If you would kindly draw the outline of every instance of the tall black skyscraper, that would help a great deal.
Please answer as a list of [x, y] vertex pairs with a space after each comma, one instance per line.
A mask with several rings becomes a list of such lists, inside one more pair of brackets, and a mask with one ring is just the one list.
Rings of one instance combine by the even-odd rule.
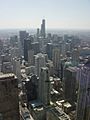
[[52, 60], [52, 57], [53, 45], [52, 43], [47, 43], [46, 49], [46, 53], [47, 53], [49, 59]]
[[45, 38], [46, 34], [45, 31], [45, 19], [42, 20], [41, 29], [41, 36]]
[[28, 52], [31, 48], [32, 50], [32, 45], [31, 44], [33, 40], [33, 39], [34, 38], [30, 37], [26, 39], [24, 39], [24, 58], [27, 62], [28, 60]]

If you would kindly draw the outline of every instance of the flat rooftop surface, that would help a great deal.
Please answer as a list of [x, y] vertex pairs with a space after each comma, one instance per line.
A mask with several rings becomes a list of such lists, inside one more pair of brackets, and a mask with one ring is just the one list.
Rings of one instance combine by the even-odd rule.
[[10, 74], [1, 74], [0, 76], [0, 80], [11, 79], [15, 79], [17, 77], [12, 73], [8, 73]]

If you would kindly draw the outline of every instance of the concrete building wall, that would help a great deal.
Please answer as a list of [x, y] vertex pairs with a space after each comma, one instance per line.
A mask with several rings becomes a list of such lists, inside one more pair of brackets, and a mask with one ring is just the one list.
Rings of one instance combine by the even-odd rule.
[[19, 107], [18, 92], [18, 83], [17, 78], [14, 78], [16, 77], [12, 74], [3, 74], [5, 75], [1, 75], [0, 78], [0, 112], [2, 116], [3, 120], [19, 120]]

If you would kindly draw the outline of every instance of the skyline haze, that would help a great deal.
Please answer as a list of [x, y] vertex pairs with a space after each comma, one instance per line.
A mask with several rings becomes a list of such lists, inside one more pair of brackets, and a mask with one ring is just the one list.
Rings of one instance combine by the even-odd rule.
[[90, 29], [90, 13], [89, 15], [90, 7], [90, 1], [88, 0], [62, 0], [44, 0], [46, 1], [38, 0], [39, 1], [33, 0], [14, 0], [16, 1], [8, 0], [0, 0], [0, 17], [1, 15], [0, 24], [0, 29], [13, 28], [38, 28], [40, 25], [40, 21], [43, 19], [47, 20], [46, 21], [46, 26], [47, 28], [51, 28], [56, 29], [54, 28], [61, 29]]

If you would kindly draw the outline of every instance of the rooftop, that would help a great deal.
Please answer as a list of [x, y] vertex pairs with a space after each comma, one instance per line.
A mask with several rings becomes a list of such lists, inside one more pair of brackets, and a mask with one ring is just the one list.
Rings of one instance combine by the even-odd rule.
[[71, 67], [71, 66], [66, 69], [72, 72], [77, 72], [77, 69], [79, 68], [75, 67]]
[[63, 105], [65, 105], [63, 106], [68, 108], [72, 106], [69, 102], [65, 102]]
[[43, 106], [43, 105], [40, 101], [36, 100], [34, 100], [30, 102], [31, 106], [34, 108], [38, 108]]
[[63, 111], [62, 109], [56, 106], [57, 107], [52, 108], [51, 111], [61, 120], [70, 120], [69, 116], [64, 112]]
[[8, 73], [10, 74], [1, 74], [0, 76], [0, 80], [11, 79], [15, 79], [17, 77], [12, 73]]

